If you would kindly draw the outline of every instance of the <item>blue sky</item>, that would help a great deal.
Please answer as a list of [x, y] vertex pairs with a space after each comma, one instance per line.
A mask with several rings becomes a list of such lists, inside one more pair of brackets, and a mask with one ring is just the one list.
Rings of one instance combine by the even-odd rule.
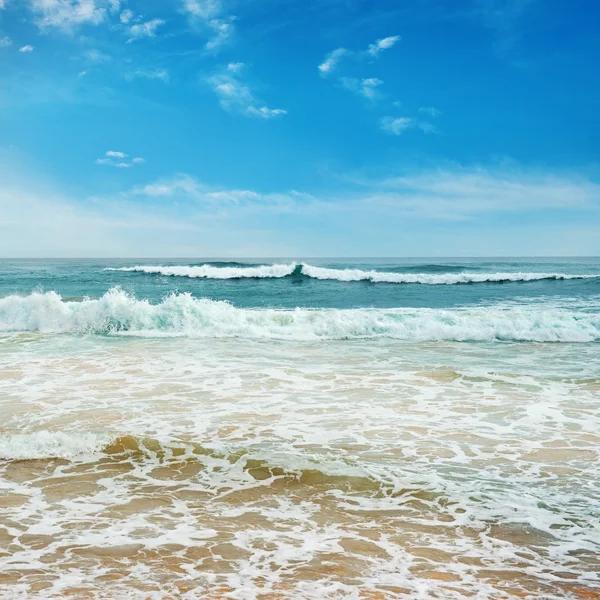
[[0, 256], [353, 256], [600, 255], [600, 85], [595, 71], [600, 60], [599, 6], [592, 1], [526, 0], [387, 1], [317, 0], [0, 0]]

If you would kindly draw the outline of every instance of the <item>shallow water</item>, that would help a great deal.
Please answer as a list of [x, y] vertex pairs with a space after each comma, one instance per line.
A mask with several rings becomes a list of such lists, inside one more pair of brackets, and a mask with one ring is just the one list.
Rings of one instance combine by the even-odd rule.
[[[321, 312], [320, 328], [307, 328], [304, 312], [291, 318], [275, 303], [268, 321], [256, 307], [230, 307], [216, 317], [214, 305], [177, 304], [179, 321], [132, 316], [145, 296], [96, 306], [79, 301], [57, 311], [55, 300], [43, 294], [0, 306], [0, 323], [13, 323], [0, 336], [0, 595], [9, 598], [282, 598], [552, 599], [600, 598], [600, 344], [588, 339], [572, 339], [583, 322], [592, 338], [598, 312], [597, 296], [579, 291], [578, 296], [524, 298], [522, 293], [491, 304], [477, 296], [469, 305], [436, 307], [434, 326], [423, 335], [425, 320], [390, 336], [381, 317], [354, 337], [347, 332], [348, 312]], [[486, 334], [477, 341], [456, 341], [455, 310], [468, 312], [459, 327], [492, 327], [488, 310], [501, 311], [511, 323], [522, 311], [545, 312], [546, 318], [516, 324], [521, 342]], [[453, 334], [431, 337], [445, 322]], [[540, 334], [556, 333], [551, 343], [534, 341]], [[85, 318], [74, 316], [74, 306], [85, 307]], [[80, 296], [94, 295], [80, 285]], [[152, 297], [149, 311], [162, 300]], [[555, 287], [573, 282], [553, 280]]]

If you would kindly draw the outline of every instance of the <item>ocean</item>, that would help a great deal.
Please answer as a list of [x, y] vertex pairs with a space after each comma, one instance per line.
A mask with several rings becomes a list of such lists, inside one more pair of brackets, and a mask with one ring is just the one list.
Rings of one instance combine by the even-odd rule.
[[0, 260], [0, 596], [9, 599], [53, 598], [102, 599], [478, 599], [600, 599], [600, 258], [505, 259], [270, 259], [246, 260]]

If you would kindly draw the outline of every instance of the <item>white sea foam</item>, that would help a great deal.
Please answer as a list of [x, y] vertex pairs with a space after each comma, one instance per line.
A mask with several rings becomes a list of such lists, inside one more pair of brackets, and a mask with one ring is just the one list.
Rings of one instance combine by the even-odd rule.
[[396, 309], [249, 309], [237, 308], [226, 302], [195, 298], [188, 294], [172, 294], [158, 304], [136, 298], [115, 287], [98, 299], [88, 299], [81, 302], [64, 302], [56, 292], [34, 293], [28, 296], [15, 295], [0, 299], [0, 331], [9, 332], [33, 331], [47, 333], [74, 333], [123, 334], [153, 336], [236, 337], [255, 339], [288, 339], [293, 340], [387, 338], [414, 341], [493, 341], [500, 340], [546, 342], [592, 342], [600, 340], [600, 314], [532, 305], [525, 307], [495, 305], [482, 307], [447, 309], [402, 308]]
[[81, 455], [90, 454], [102, 450], [115, 437], [105, 433], [83, 432], [39, 431], [27, 434], [15, 434], [9, 435], [0, 433], [0, 460], [21, 460], [51, 458], [73, 458]]
[[349, 282], [354, 281], [369, 281], [376, 283], [422, 284], [431, 285], [445, 285], [479, 283], [525, 282], [529, 281], [550, 280], [586, 279], [600, 277], [600, 275], [573, 275], [561, 273], [515, 272], [476, 273], [468, 272], [438, 274], [416, 273], [405, 273], [385, 272], [373, 270], [366, 271], [358, 269], [332, 269], [302, 264], [302, 273], [312, 278], [324, 280], [336, 280]]
[[289, 264], [277, 264], [252, 267], [218, 267], [206, 264], [199, 266], [152, 266], [140, 265], [131, 267], [107, 268], [106, 271], [136, 272], [169, 276], [176, 276], [192, 278], [223, 279], [258, 278], [281, 278], [291, 275], [297, 270], [302, 274], [313, 279], [349, 282], [358, 281], [368, 281], [376, 283], [443, 285], [482, 283], [525, 282], [532, 281], [551, 280], [588, 279], [599, 278], [600, 274], [590, 274], [586, 275], [545, 272], [505, 272], [483, 273], [464, 272], [436, 274], [420, 273], [403, 273], [355, 269], [334, 269], [314, 266], [304, 263], [291, 263]]
[[256, 278], [281, 278], [292, 274], [297, 266], [294, 262], [290, 264], [279, 264], [251, 267], [217, 267], [207, 264], [199, 266], [142, 266], [114, 268], [107, 268], [106, 271], [140, 272], [150, 274], [157, 274], [167, 276], [176, 276], [194, 278], [221, 279]]
[[[77, 444], [72, 464], [25, 464], [0, 460], [0, 487], [5, 498], [2, 525], [10, 537], [10, 551], [0, 555], [0, 597], [13, 598], [204, 598], [358, 598], [358, 593], [375, 598], [509, 599], [562, 600], [593, 595], [599, 584], [600, 502], [594, 482], [600, 480], [597, 361], [600, 346], [414, 344], [330, 342], [326, 344], [256, 343], [251, 340], [146, 340], [17, 335], [0, 346], [0, 385], [1, 439], [43, 429], [72, 436], [105, 429], [126, 434], [106, 448], [101, 443]], [[39, 432], [20, 445], [30, 448]]]

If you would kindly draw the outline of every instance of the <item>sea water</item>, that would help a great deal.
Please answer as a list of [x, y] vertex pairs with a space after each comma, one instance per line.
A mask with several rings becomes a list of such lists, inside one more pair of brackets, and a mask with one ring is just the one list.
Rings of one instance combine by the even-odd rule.
[[600, 598], [600, 259], [558, 259], [198, 260], [113, 260], [0, 260], [0, 596], [8, 598], [202, 598], [415, 599]]

